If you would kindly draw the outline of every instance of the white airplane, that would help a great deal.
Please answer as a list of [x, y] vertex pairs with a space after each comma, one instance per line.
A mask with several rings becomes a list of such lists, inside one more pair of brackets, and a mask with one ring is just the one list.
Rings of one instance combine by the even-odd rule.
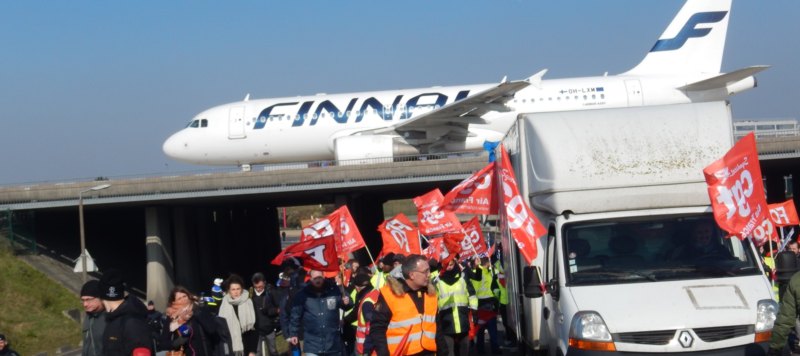
[[720, 72], [732, 0], [688, 0], [646, 56], [636, 67], [620, 75], [544, 80], [545, 69], [524, 80], [489, 84], [356, 93], [249, 100], [249, 95], [242, 101], [214, 107], [195, 116], [184, 129], [172, 135], [163, 144], [164, 154], [179, 161], [207, 165], [237, 165], [249, 170], [250, 165], [321, 160], [345, 160], [413, 154], [481, 150], [485, 141], [499, 141], [519, 113], [584, 110], [725, 100], [732, 95], [756, 86], [755, 74], [769, 66], [752, 66], [724, 74]]

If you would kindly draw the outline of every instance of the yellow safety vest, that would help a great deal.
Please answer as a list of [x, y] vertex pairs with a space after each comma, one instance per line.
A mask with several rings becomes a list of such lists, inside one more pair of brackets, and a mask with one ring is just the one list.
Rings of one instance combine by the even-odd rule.
[[[437, 291], [439, 312], [451, 312], [453, 316], [453, 321], [455, 328], [455, 333], [461, 333], [460, 317], [458, 307], [468, 307], [474, 310], [478, 309], [478, 301], [476, 296], [469, 296], [466, 282], [463, 278], [459, 278], [453, 285], [449, 285], [440, 279], [437, 284]], [[466, 332], [467, 330], [462, 331]]]
[[490, 270], [487, 268], [480, 267], [481, 274], [482, 276], [480, 281], [470, 280], [475, 289], [476, 295], [479, 300], [495, 297], [493, 291], [492, 293], [491, 287], [493, 276]]

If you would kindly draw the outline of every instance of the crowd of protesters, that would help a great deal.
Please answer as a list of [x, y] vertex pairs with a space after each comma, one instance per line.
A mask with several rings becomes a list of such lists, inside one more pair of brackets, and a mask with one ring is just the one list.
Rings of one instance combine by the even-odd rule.
[[247, 285], [242, 277], [235, 275], [215, 280], [209, 297], [200, 296], [178, 285], [169, 293], [167, 306], [163, 313], [156, 311], [151, 302], [147, 305], [125, 292], [125, 284], [117, 271], [106, 271], [100, 281], [88, 281], [81, 290], [81, 299], [86, 314], [83, 325], [83, 355], [131, 355], [204, 356], [221, 355], [250, 356], [294, 354], [319, 355], [467, 355], [471, 352], [499, 354], [501, 342], [498, 338], [497, 320], [507, 303], [501, 263], [486, 257], [459, 261], [452, 259], [440, 268], [439, 262], [420, 255], [398, 255], [389, 253], [378, 260], [373, 268], [364, 266], [354, 259], [343, 263], [339, 273], [304, 269], [297, 259], [287, 259], [281, 266], [281, 271], [275, 278], [268, 278], [262, 273], [254, 273]]

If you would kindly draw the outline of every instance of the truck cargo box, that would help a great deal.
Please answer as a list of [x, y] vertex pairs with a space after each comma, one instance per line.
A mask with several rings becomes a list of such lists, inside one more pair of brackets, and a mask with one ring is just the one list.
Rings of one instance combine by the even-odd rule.
[[527, 180], [527, 189], [534, 208], [556, 214], [569, 210], [575, 213], [640, 209], [659, 207], [709, 205], [702, 169], [723, 156], [733, 144], [730, 109], [725, 101], [714, 102], [581, 111], [526, 114], [520, 115], [517, 121], [517, 141], [524, 167], [518, 180]]

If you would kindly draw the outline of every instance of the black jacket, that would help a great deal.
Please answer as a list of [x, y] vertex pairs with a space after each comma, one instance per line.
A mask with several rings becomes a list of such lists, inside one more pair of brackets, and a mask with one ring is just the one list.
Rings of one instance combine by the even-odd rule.
[[261, 295], [257, 295], [254, 289], [250, 295], [255, 309], [256, 321], [256, 325], [255, 326], [260, 335], [266, 335], [271, 333], [281, 327], [278, 320], [280, 301], [276, 297], [274, 290], [276, 289], [267, 283], [265, 290]]
[[6, 344], [5, 348], [1, 351], [0, 352], [0, 356], [19, 356], [19, 354], [8, 346], [8, 344]]
[[188, 328], [187, 335], [182, 335], [178, 330], [170, 332], [170, 321], [168, 317], [161, 318], [162, 325], [161, 332], [158, 340], [159, 350], [180, 350], [182, 347], [186, 356], [209, 356], [213, 355], [214, 348], [219, 338], [213, 313], [205, 308], [195, 305], [191, 319], [187, 324]]
[[154, 347], [151, 333], [146, 323], [147, 310], [144, 304], [138, 299], [134, 297], [126, 297], [122, 304], [115, 310], [106, 314], [106, 327], [103, 337], [103, 351], [105, 356], [130, 356], [135, 348], [146, 348], [152, 351]]

